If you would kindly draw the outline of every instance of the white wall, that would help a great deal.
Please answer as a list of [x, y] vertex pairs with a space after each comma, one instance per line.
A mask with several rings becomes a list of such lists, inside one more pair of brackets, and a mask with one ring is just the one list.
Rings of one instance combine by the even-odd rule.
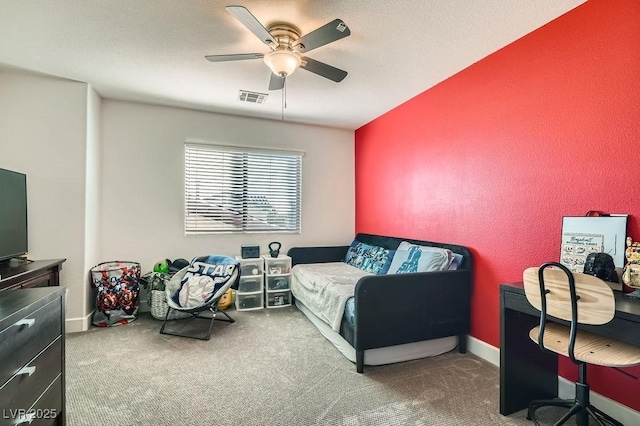
[[[108, 100], [102, 100], [102, 178], [101, 255], [104, 260], [131, 260], [141, 262], [143, 272], [149, 271], [155, 262], [161, 259], [191, 258], [198, 255], [211, 254], [239, 255], [241, 244], [256, 243], [265, 253], [269, 242], [278, 240], [283, 244], [283, 252], [294, 245], [325, 245], [350, 243], [354, 233], [354, 132], [350, 131], [249, 118], [244, 118], [175, 108]], [[302, 235], [265, 234], [184, 236], [184, 143], [187, 139], [205, 142], [302, 150], [306, 152], [303, 162]]]
[[[350, 131], [250, 118], [245, 118], [173, 108], [102, 99], [91, 87], [84, 83], [18, 72], [0, 72], [0, 167], [26, 173], [28, 181], [29, 257], [33, 259], [66, 258], [61, 274], [61, 284], [68, 288], [67, 323], [69, 332], [87, 329], [94, 305], [94, 294], [89, 284], [89, 268], [100, 262], [110, 260], [134, 260], [140, 262], [146, 273], [158, 259], [185, 257], [215, 253], [237, 255], [242, 244], [259, 244], [264, 253], [270, 241], [282, 241], [284, 251], [295, 245], [322, 245], [350, 243], [354, 229], [354, 133]], [[303, 162], [302, 231], [300, 235], [257, 234], [186, 237], [183, 229], [184, 211], [184, 140], [302, 150], [306, 152]]]
[[[84, 270], [88, 271], [102, 260], [99, 250], [100, 244], [101, 191], [102, 178], [101, 155], [101, 98], [90, 85], [87, 92], [87, 126], [86, 145], [85, 212], [85, 239]], [[88, 325], [89, 315], [93, 310], [95, 299], [95, 293], [90, 285], [86, 285], [84, 298], [86, 325], [82, 325], [81, 329], [86, 329]]]
[[28, 207], [29, 258], [34, 259], [66, 258], [61, 274], [61, 283], [69, 289], [69, 302], [67, 308], [67, 318], [82, 317], [86, 312], [85, 298], [88, 272], [85, 268], [84, 214], [85, 210], [85, 162], [87, 127], [87, 85], [82, 83], [18, 73], [0, 72], [0, 167], [27, 173]]

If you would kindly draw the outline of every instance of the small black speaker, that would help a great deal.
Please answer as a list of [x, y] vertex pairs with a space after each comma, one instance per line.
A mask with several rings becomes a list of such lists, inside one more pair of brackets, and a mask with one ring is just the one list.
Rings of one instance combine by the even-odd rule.
[[255, 258], [259, 258], [260, 256], [260, 249], [258, 245], [242, 245], [241, 248], [241, 257], [244, 259]]

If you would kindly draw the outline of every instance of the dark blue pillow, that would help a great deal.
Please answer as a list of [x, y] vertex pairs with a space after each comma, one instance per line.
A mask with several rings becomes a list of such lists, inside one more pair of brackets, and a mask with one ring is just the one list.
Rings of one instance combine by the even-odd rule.
[[396, 252], [396, 250], [388, 250], [388, 254], [386, 263], [384, 265], [377, 274], [378, 275], [382, 275], [387, 274], [389, 270], [394, 256]]
[[388, 271], [394, 251], [386, 249], [382, 247], [370, 245], [354, 239], [345, 257], [344, 262], [350, 265], [371, 273], [380, 275], [386, 273]]

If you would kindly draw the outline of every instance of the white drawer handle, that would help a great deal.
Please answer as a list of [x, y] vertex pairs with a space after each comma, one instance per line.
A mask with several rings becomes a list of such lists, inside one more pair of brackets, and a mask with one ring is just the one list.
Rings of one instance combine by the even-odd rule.
[[25, 318], [23, 319], [18, 321], [13, 325], [20, 327], [26, 325], [28, 329], [29, 328], [35, 324], [35, 319], [33, 318]]
[[26, 374], [26, 375], [30, 376], [36, 371], [36, 367], [34, 366], [27, 366], [18, 371], [17, 375], [22, 375]]
[[36, 417], [36, 413], [32, 413], [34, 412], [30, 413], [29, 413], [21, 417], [16, 424], [16, 426], [20, 425], [31, 424], [35, 418]]

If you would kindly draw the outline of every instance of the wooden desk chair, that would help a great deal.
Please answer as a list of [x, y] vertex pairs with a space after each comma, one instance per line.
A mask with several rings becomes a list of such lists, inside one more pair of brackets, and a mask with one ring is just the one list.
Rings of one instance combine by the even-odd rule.
[[[605, 324], [612, 320], [615, 314], [615, 300], [611, 288], [603, 281], [593, 276], [579, 273], [572, 274], [565, 266], [555, 262], [547, 262], [540, 266], [526, 269], [523, 274], [525, 293], [529, 302], [541, 312], [540, 325], [533, 328], [529, 334], [531, 339], [538, 344], [541, 350], [554, 352], [569, 357], [579, 368], [579, 378], [576, 384], [574, 399], [535, 400], [530, 403], [527, 418], [536, 424], [535, 411], [542, 406], [558, 406], [570, 409], [554, 426], [560, 426], [576, 414], [578, 426], [587, 426], [591, 416], [600, 425], [624, 425], [590, 404], [586, 364], [591, 364], [615, 367], [627, 367], [640, 364], [640, 348], [612, 339], [600, 336], [578, 329], [578, 324], [600, 325]], [[550, 321], [552, 317], [570, 322], [569, 326]]]

